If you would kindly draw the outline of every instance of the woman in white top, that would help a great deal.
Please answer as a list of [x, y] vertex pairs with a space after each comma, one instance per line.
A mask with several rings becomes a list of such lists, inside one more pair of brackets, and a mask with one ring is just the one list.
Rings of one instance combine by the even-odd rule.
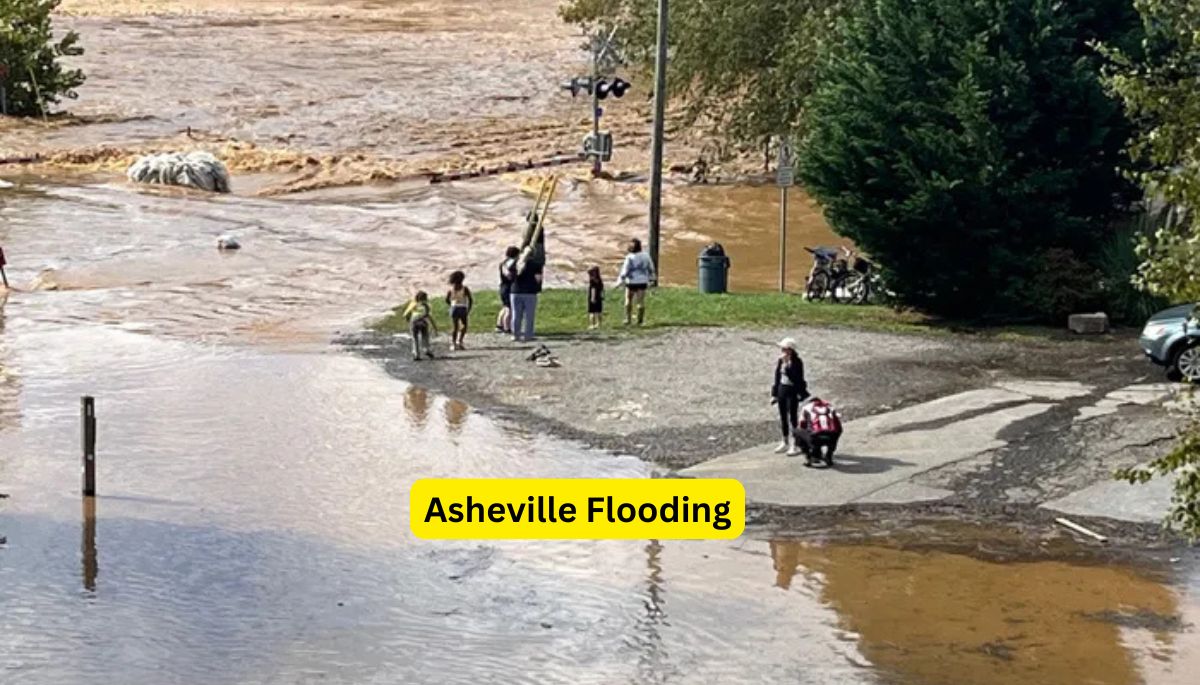
[[634, 238], [629, 242], [628, 253], [625, 257], [618, 278], [618, 284], [622, 284], [626, 287], [625, 302], [625, 324], [630, 325], [632, 317], [632, 311], [635, 304], [637, 308], [637, 325], [642, 325], [644, 321], [645, 301], [646, 292], [649, 286], [655, 279], [655, 266], [649, 256], [642, 251], [642, 246], [639, 239]]

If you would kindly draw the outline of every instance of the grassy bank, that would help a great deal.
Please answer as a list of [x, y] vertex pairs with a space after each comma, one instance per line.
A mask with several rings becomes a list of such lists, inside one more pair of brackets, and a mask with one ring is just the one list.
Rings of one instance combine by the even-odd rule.
[[[648, 293], [646, 325], [640, 331], [676, 327], [784, 327], [792, 325], [846, 326], [889, 332], [928, 332], [932, 330], [926, 317], [915, 313], [898, 312], [886, 307], [841, 305], [808, 302], [798, 295], [774, 293], [750, 293], [707, 295], [690, 288], [663, 287]], [[593, 333], [587, 330], [586, 291], [579, 289], [556, 288], [545, 291], [539, 299], [537, 314], [537, 334], [550, 336]], [[472, 329], [477, 332], [492, 330], [499, 308], [499, 298], [497, 292], [478, 292], [471, 318]], [[605, 304], [605, 320], [601, 331], [614, 332], [631, 331], [623, 326], [623, 291], [610, 289]], [[407, 325], [401, 316], [403, 305], [373, 325], [374, 330], [391, 333], [407, 331]], [[450, 331], [446, 305], [441, 302], [434, 302], [438, 331]]]

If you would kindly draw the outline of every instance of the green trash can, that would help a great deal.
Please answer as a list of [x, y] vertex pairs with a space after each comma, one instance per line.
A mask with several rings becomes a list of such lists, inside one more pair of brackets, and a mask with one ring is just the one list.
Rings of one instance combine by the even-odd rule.
[[719, 243], [714, 243], [703, 249], [699, 257], [698, 264], [699, 268], [698, 279], [699, 292], [709, 294], [727, 293], [730, 260]]

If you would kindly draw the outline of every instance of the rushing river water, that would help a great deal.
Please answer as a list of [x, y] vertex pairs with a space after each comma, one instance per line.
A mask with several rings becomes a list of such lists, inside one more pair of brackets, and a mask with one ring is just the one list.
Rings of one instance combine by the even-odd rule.
[[[1024, 560], [1002, 562], [895, 544], [825, 544], [752, 535], [731, 543], [654, 541], [461, 543], [417, 541], [408, 531], [407, 488], [421, 477], [647, 477], [655, 467], [499, 424], [459, 402], [388, 377], [377, 363], [330, 348], [329, 338], [404, 299], [414, 287], [439, 287], [449, 269], [464, 268], [473, 287], [489, 287], [497, 255], [515, 239], [531, 200], [514, 177], [447, 185], [369, 183], [276, 197], [256, 196], [276, 174], [237, 174], [231, 197], [133, 188], [105, 169], [91, 174], [4, 174], [17, 187], [0, 191], [0, 237], [15, 288], [0, 309], [0, 493], [0, 644], [0, 683], [33, 684], [433, 683], [1184, 683], [1200, 664], [1198, 581], [1189, 566], [1162, 568]], [[195, 3], [76, 0], [64, 6], [85, 16], [66, 20], [83, 33], [91, 81], [78, 105], [101, 121], [87, 126], [0, 132], [0, 148], [134, 145], [192, 127], [308, 151], [437, 157], [453, 144], [538, 146], [578, 137], [578, 107], [542, 87], [576, 62], [573, 37], [553, 22], [554, 3], [201, 1]], [[691, 283], [699, 247], [715, 239], [731, 250], [734, 288], [772, 289], [777, 279], [777, 189], [671, 185], [667, 192], [663, 272], [670, 282]], [[580, 181], [568, 176], [554, 206], [549, 241], [552, 280], [576, 283], [591, 262], [615, 267], [623, 239], [644, 232], [645, 197], [639, 182]], [[78, 402], [85, 393], [98, 398], [100, 497], [80, 502]], [[789, 260], [793, 288], [806, 264], [801, 246], [836, 240], [798, 191], [792, 202]], [[215, 239], [236, 233], [245, 249], [218, 254]], [[646, 126], [637, 116], [617, 121], [630, 139]], [[558, 122], [516, 125], [532, 113]], [[472, 101], [466, 122], [445, 122]], [[540, 138], [529, 132], [549, 126], [565, 130]]]

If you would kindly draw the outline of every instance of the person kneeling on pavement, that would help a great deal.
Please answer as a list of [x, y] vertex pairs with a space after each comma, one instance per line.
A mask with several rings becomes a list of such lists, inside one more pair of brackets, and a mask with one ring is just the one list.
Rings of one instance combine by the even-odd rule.
[[802, 446], [798, 438], [798, 415], [800, 403], [809, 396], [805, 379], [803, 363], [798, 353], [796, 342], [790, 337], [779, 342], [780, 354], [775, 367], [771, 403], [778, 406], [783, 439], [775, 452], [780, 453], [787, 452], [790, 457], [801, 453]]
[[800, 409], [800, 421], [796, 437], [797, 442], [806, 456], [806, 465], [811, 466], [822, 458], [821, 449], [825, 447], [824, 461], [827, 466], [832, 466], [834, 454], [843, 431], [840, 415], [830, 404], [819, 398], [813, 397]]

